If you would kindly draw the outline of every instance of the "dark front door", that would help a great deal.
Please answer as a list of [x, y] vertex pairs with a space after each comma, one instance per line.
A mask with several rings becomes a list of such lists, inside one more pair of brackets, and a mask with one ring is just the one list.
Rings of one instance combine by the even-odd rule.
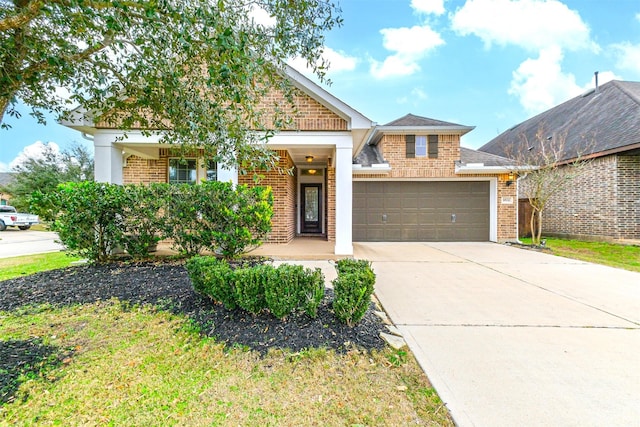
[[302, 233], [322, 233], [322, 184], [301, 184], [302, 198], [301, 209], [302, 229]]

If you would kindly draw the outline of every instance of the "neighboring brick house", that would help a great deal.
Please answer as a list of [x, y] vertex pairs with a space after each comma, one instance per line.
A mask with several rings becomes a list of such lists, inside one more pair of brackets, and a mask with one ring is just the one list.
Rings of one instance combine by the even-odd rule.
[[[499, 165], [507, 160], [460, 147], [460, 136], [473, 128], [409, 115], [397, 123], [379, 126], [292, 68], [286, 67], [287, 76], [298, 90], [295, 101], [298, 112], [292, 129], [283, 130], [271, 138], [267, 146], [277, 152], [281, 168], [293, 170], [292, 175], [266, 171], [260, 184], [272, 186], [275, 199], [273, 225], [268, 242], [286, 243], [298, 236], [321, 236], [335, 243], [335, 254], [349, 255], [353, 253], [353, 241], [380, 240], [458, 240], [504, 241], [516, 239], [515, 186], [509, 186], [508, 168]], [[246, 174], [214, 164], [204, 164], [197, 153], [181, 162], [167, 146], [159, 143], [159, 137], [147, 136], [135, 131], [124, 132], [83, 119], [62, 123], [93, 136], [95, 149], [95, 181], [118, 183], [193, 182], [209, 179], [252, 185], [251, 173]], [[410, 186], [417, 192], [405, 192], [399, 207], [394, 197], [372, 193], [371, 186], [397, 185]], [[378, 198], [380, 206], [370, 208], [370, 223], [362, 224], [363, 204]], [[414, 135], [413, 146], [407, 141], [405, 135]], [[363, 232], [367, 228], [380, 230], [378, 234]], [[384, 224], [374, 223], [384, 215]], [[417, 204], [418, 199], [429, 203]], [[475, 205], [467, 206], [472, 199]]]
[[640, 82], [612, 81], [557, 106], [515, 126], [481, 147], [480, 151], [500, 155], [507, 155], [506, 148], [514, 143], [523, 144], [527, 141], [534, 141], [538, 132], [544, 128], [546, 138], [564, 138], [565, 152], [561, 160], [567, 161], [578, 157], [591, 160], [580, 174], [566, 189], [550, 200], [544, 213], [543, 234], [550, 236], [556, 235], [599, 240], [622, 239], [640, 239]]

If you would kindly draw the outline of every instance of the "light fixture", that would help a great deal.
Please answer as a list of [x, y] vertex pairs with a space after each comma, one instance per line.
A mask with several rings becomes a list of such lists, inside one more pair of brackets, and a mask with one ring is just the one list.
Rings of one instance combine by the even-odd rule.
[[509, 173], [507, 176], [506, 186], [511, 186], [513, 183], [515, 179], [515, 176], [513, 172], [509, 172]]
[[315, 175], [317, 171], [318, 170], [313, 169], [309, 169], [308, 172], [311, 175]]
[[308, 156], [305, 156], [306, 161], [310, 163], [311, 162], [314, 160], [314, 156], [310, 155], [306, 155]]

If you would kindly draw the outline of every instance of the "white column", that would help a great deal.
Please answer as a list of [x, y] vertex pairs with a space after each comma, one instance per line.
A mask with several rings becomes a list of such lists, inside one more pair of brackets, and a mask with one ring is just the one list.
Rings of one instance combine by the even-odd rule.
[[112, 135], [106, 135], [96, 134], [94, 137], [94, 173], [95, 181], [100, 182], [104, 182], [116, 184], [123, 184], [123, 157], [122, 150], [114, 145], [114, 139]]
[[236, 166], [224, 166], [220, 163], [218, 163], [217, 168], [217, 180], [221, 182], [227, 182], [231, 181], [235, 188], [238, 183], [238, 172]]
[[352, 142], [350, 139], [348, 142], [336, 144], [335, 172], [336, 174], [335, 180], [336, 205], [336, 239], [334, 251], [336, 255], [353, 255], [352, 232]]

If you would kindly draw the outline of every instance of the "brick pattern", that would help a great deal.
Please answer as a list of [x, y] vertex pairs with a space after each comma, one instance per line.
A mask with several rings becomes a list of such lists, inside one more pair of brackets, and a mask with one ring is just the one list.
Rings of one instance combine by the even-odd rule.
[[285, 98], [282, 92], [277, 90], [273, 90], [260, 102], [259, 107], [263, 112], [262, 124], [268, 128], [272, 127], [271, 125], [274, 121], [276, 108], [293, 117], [293, 123], [285, 127], [285, 130], [318, 131], [341, 131], [348, 130], [348, 122], [315, 100], [296, 89], [293, 99], [293, 108]]
[[618, 202], [617, 211], [619, 227], [619, 238], [626, 239], [640, 239], [640, 155], [627, 155], [618, 157], [617, 171], [618, 179]]
[[611, 155], [595, 159], [585, 167], [583, 173], [573, 180], [566, 189], [551, 199], [543, 215], [543, 234], [567, 236], [592, 240], [640, 239], [640, 156]]
[[387, 176], [394, 178], [405, 178], [410, 177], [431, 178], [456, 177], [455, 172], [455, 161], [460, 159], [460, 135], [439, 135], [438, 150], [438, 158], [435, 159], [426, 157], [406, 158], [406, 150], [405, 135], [384, 135], [380, 142], [383, 158], [388, 161], [392, 169], [391, 173]]
[[[257, 184], [263, 186], [269, 186], [272, 188], [274, 200], [274, 214], [272, 220], [272, 230], [264, 241], [271, 243], [288, 243], [295, 237], [296, 231], [296, 219], [297, 211], [296, 207], [297, 181], [293, 162], [289, 154], [286, 150], [277, 150], [276, 153], [280, 159], [277, 167], [286, 170], [292, 170], [292, 174], [288, 174], [277, 170], [272, 170], [268, 172], [258, 172], [265, 177]], [[253, 180], [253, 171], [249, 171], [244, 175], [239, 175], [238, 180], [239, 184], [245, 184], [251, 186], [256, 185]]]
[[147, 184], [157, 182], [168, 182], [168, 156], [161, 156], [158, 160], [148, 160], [135, 156], [131, 156], [126, 160], [126, 164], [123, 168], [123, 180], [124, 184]]
[[327, 198], [327, 210], [326, 214], [327, 232], [327, 241], [335, 241], [336, 237], [336, 173], [335, 169], [329, 165], [326, 171], [327, 180], [326, 184]]

